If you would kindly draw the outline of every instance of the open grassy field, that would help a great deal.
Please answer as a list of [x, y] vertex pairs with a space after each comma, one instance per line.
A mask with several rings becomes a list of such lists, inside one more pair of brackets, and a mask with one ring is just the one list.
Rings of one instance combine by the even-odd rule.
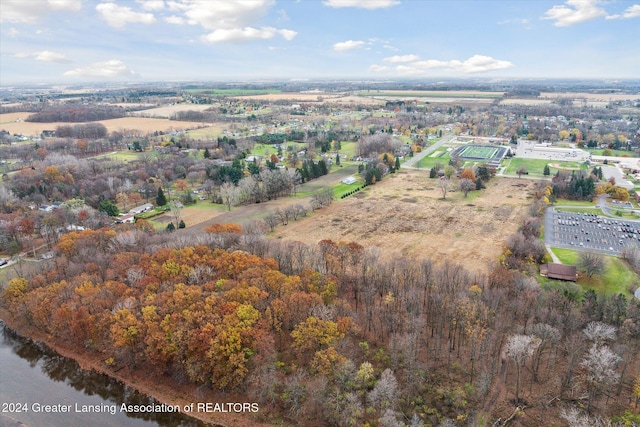
[[[598, 292], [612, 294], [623, 294], [628, 297], [632, 297], [628, 287], [637, 280], [637, 276], [624, 260], [611, 256], [604, 256], [605, 262], [605, 268], [603, 274], [594, 276], [590, 279], [584, 276], [580, 277], [577, 283], [585, 290], [592, 289]], [[580, 252], [575, 250], [556, 248], [551, 248], [553, 252], [563, 264], [572, 265], [576, 265], [579, 260]]]
[[159, 107], [151, 108], [130, 113], [133, 116], [147, 117], [162, 118], [168, 118], [172, 117], [175, 113], [179, 112], [188, 111], [204, 111], [212, 107], [211, 105], [187, 104], [176, 104], [172, 105], [167, 105]]
[[559, 170], [573, 170], [582, 169], [586, 170], [587, 166], [578, 162], [559, 162], [556, 160], [550, 161], [546, 159], [530, 159], [513, 157], [515, 158], [503, 160], [502, 166], [506, 166], [505, 173], [511, 175], [516, 173], [520, 166], [524, 166], [527, 170], [529, 176], [543, 177], [543, 174], [545, 165], [549, 165], [551, 175], [553, 175]]
[[[176, 131], [181, 131], [193, 129], [201, 129], [213, 127], [213, 125], [194, 122], [190, 122], [174, 121], [163, 118], [133, 117], [125, 117], [116, 119], [104, 120], [97, 122], [104, 125], [109, 133], [114, 131], [133, 130], [138, 130], [144, 133], [149, 133], [157, 131], [167, 132]], [[0, 128], [15, 134], [19, 134], [36, 136], [41, 134], [43, 130], [54, 130], [57, 126], [66, 125], [76, 125], [80, 123], [64, 123], [60, 122], [50, 123], [45, 123], [25, 122], [24, 120], [30, 113], [8, 113], [6, 114], [0, 114]]]
[[402, 97], [425, 98], [482, 98], [493, 99], [500, 98], [505, 94], [502, 92], [486, 92], [469, 90], [471, 91], [429, 91], [407, 90], [390, 91], [386, 90], [382, 91], [377, 91], [369, 90], [358, 92], [358, 95], [367, 97], [371, 96], [380, 97]]
[[[276, 229], [272, 237], [314, 243], [326, 238], [338, 241], [355, 241], [365, 246], [379, 247], [386, 256], [402, 255], [417, 258], [430, 258], [434, 260], [455, 259], [463, 263], [472, 271], [485, 272], [501, 253], [504, 240], [517, 229], [526, 212], [533, 183], [529, 181], [508, 178], [491, 180], [483, 192], [472, 192], [466, 200], [461, 192], [450, 193], [445, 201], [426, 171], [402, 170], [398, 173], [386, 177], [380, 182], [344, 199], [335, 201], [331, 206], [317, 211], [305, 218]], [[504, 198], [505, 193], [512, 198]]]
[[435, 151], [440, 153], [434, 156], [429, 155], [419, 160], [415, 165], [416, 168], [423, 169], [429, 169], [433, 167], [438, 163], [442, 165], [443, 167], [447, 165], [450, 159], [450, 154], [446, 150], [446, 148], [441, 150]]

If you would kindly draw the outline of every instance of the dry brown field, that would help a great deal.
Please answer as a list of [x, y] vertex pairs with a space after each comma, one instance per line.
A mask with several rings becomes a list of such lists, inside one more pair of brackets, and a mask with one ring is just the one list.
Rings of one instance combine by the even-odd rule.
[[603, 94], [581, 93], [548, 93], [542, 92], [538, 98], [543, 99], [570, 98], [577, 99], [585, 99], [588, 101], [598, 101], [603, 102], [632, 100], [636, 100], [640, 99], [640, 93], [636, 94]]
[[187, 104], [178, 104], [174, 105], [169, 105], [137, 111], [130, 114], [134, 116], [145, 117], [165, 118], [169, 118], [177, 112], [188, 111], [203, 111], [212, 107], [211, 105]]
[[[490, 181], [480, 195], [464, 199], [461, 192], [448, 193], [446, 201], [442, 199], [440, 190], [435, 188], [435, 180], [429, 179], [426, 171], [406, 170], [387, 177], [382, 181], [345, 199], [335, 201], [331, 206], [318, 210], [306, 217], [277, 228], [269, 237], [315, 244], [324, 239], [339, 241], [355, 241], [366, 247], [379, 247], [384, 257], [391, 257], [400, 255], [415, 258], [430, 258], [437, 262], [447, 259], [461, 262], [470, 270], [486, 273], [502, 253], [504, 243], [508, 236], [517, 230], [525, 216], [532, 199], [533, 181], [514, 178], [496, 178]], [[308, 205], [308, 199], [281, 199], [261, 204], [234, 208], [231, 212], [205, 211], [193, 212], [186, 224], [201, 232], [209, 223], [244, 222], [260, 218], [280, 207], [296, 203]]]
[[[144, 133], [149, 133], [157, 131], [168, 132], [213, 127], [209, 124], [193, 122], [187, 122], [173, 121], [162, 118], [126, 117], [115, 119], [98, 121], [107, 128], [109, 133], [113, 131], [134, 130], [138, 130]], [[0, 114], [0, 129], [8, 131], [13, 134], [34, 135], [40, 135], [43, 130], [52, 130], [61, 125], [76, 125], [79, 123], [64, 123], [60, 122], [52, 123], [45, 123], [25, 122], [24, 119], [31, 113], [8, 113], [6, 114]]]
[[424, 171], [403, 171], [393, 175], [357, 194], [336, 202], [306, 218], [278, 227], [273, 234], [274, 238], [300, 241], [311, 244], [327, 238], [336, 241], [355, 241], [366, 247], [377, 246], [385, 256], [401, 255], [412, 258], [430, 258], [435, 261], [454, 260], [462, 263], [470, 270], [486, 273], [502, 252], [504, 243], [508, 236], [516, 231], [526, 215], [527, 208], [533, 200], [531, 194], [534, 183], [529, 180], [505, 178], [496, 178], [490, 181], [481, 195], [472, 199], [464, 199], [460, 192], [449, 193], [446, 200], [442, 200], [440, 191]]

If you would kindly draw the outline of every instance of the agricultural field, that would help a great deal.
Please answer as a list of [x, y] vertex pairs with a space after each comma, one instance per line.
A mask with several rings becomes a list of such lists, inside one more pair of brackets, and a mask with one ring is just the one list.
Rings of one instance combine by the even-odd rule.
[[169, 105], [132, 112], [129, 115], [141, 117], [164, 118], [171, 118], [174, 114], [178, 112], [189, 111], [204, 111], [213, 107], [211, 105], [189, 104], [177, 104], [173, 105]]
[[[174, 121], [163, 118], [131, 117], [97, 121], [106, 127], [108, 132], [128, 130], [137, 130], [143, 133], [151, 133], [157, 131], [167, 132], [176, 131], [182, 131], [192, 129], [198, 129], [215, 128], [215, 126], [196, 122], [190, 122]], [[61, 122], [49, 123], [25, 122], [24, 120], [30, 113], [8, 113], [6, 114], [0, 114], [0, 128], [14, 134], [20, 134], [28, 136], [39, 136], [43, 130], [54, 130], [57, 126], [68, 125], [76, 125], [80, 123], [65, 123]]]

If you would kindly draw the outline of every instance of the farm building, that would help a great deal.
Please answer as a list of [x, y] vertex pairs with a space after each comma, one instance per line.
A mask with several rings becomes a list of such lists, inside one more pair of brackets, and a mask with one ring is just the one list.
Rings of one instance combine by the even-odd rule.
[[569, 281], [577, 281], [577, 270], [575, 266], [571, 266], [562, 264], [553, 263], [549, 263], [540, 265], [540, 275], [552, 279], [564, 280]]
[[133, 213], [128, 213], [115, 218], [115, 222], [116, 224], [133, 223], [135, 222], [135, 214]]
[[153, 205], [151, 203], [147, 203], [130, 209], [129, 213], [134, 215], [140, 213], [149, 211], [153, 209]]

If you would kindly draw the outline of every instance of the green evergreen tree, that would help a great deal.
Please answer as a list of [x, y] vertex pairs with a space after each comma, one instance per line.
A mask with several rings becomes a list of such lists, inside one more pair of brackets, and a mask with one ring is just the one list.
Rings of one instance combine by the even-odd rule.
[[172, 232], [175, 230], [175, 226], [174, 226], [173, 222], [171, 222], [167, 225], [166, 229], [167, 231]]
[[167, 204], [167, 200], [161, 187], [160, 189], [159, 187], [158, 192], [156, 199], [156, 205], [159, 206], [164, 206]]
[[395, 162], [395, 170], [399, 170], [400, 168], [400, 161], [398, 157], [396, 157]]
[[108, 215], [112, 217], [118, 216], [119, 215], [119, 211], [116, 205], [115, 205], [108, 200], [102, 197], [99, 203], [98, 209], [100, 212], [104, 212]]
[[184, 220], [180, 220], [178, 228], [181, 229], [186, 228], [186, 224], [185, 224]]
[[210, 157], [210, 153], [208, 149], [209, 148], [205, 148], [204, 154], [203, 155], [205, 159], [211, 158]]
[[435, 167], [432, 167], [430, 170], [430, 172], [429, 177], [432, 178], [436, 178], [437, 174]]
[[340, 164], [340, 155], [338, 154], [336, 154], [336, 157], [335, 162], [338, 167]]
[[549, 165], [545, 165], [543, 172], [544, 177], [545, 176], [549, 176], [550, 174], [550, 170]]

